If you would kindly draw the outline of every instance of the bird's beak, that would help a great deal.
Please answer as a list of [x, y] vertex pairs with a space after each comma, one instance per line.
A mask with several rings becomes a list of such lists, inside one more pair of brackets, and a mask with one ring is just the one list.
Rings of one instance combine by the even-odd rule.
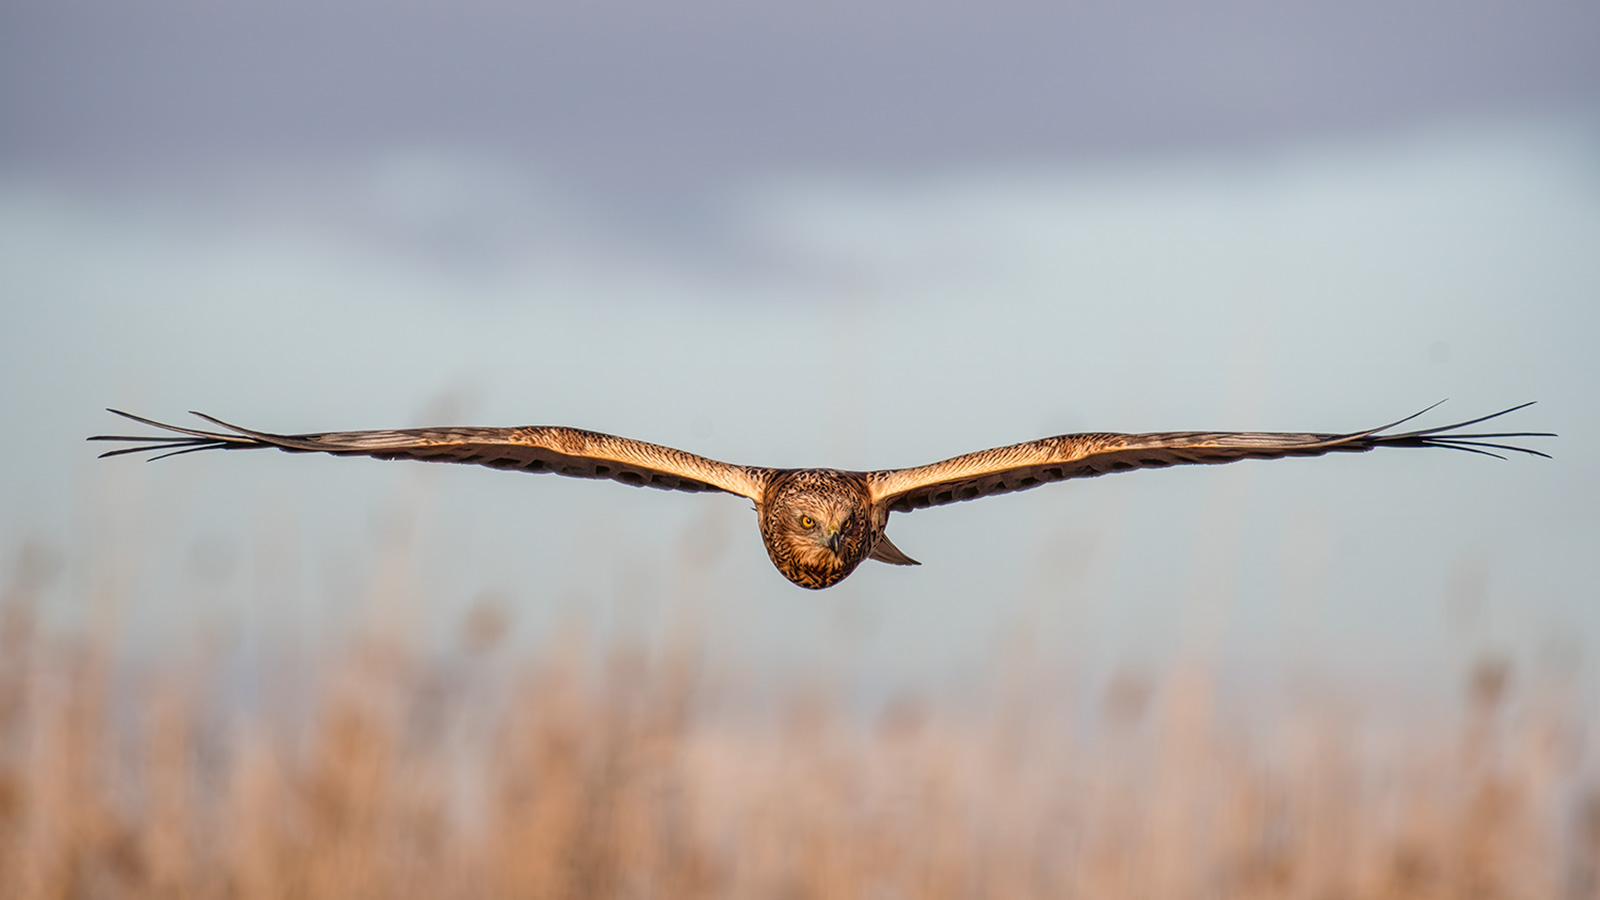
[[826, 534], [827, 540], [827, 544], [831, 552], [837, 554], [840, 532], [838, 528], [828, 528]]

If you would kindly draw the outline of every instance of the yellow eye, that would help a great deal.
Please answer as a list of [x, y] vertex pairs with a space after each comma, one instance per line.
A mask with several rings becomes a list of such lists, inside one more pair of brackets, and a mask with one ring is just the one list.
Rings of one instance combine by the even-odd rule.
[[816, 523], [810, 516], [803, 515], [800, 520], [802, 527], [808, 529], [815, 527]]

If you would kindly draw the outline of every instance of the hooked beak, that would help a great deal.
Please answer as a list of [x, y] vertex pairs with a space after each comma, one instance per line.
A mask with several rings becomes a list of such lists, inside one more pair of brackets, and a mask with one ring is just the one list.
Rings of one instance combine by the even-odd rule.
[[836, 528], [829, 528], [826, 533], [827, 545], [831, 551], [837, 555], [840, 536], [840, 531]]

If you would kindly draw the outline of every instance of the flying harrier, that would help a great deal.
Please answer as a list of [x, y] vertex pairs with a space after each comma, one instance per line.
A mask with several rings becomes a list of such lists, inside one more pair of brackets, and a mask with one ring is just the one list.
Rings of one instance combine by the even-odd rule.
[[192, 413], [229, 433], [195, 430], [158, 422], [112, 409], [111, 413], [177, 434], [162, 436], [96, 436], [88, 439], [136, 443], [101, 456], [154, 451], [153, 459], [203, 450], [275, 447], [285, 451], [476, 464], [497, 468], [616, 480], [630, 485], [691, 492], [723, 491], [752, 499], [772, 564], [791, 582], [808, 589], [825, 589], [843, 580], [866, 558], [903, 566], [919, 564], [893, 545], [884, 532], [890, 514], [1031, 488], [1051, 482], [1143, 468], [1370, 450], [1379, 447], [1441, 447], [1501, 457], [1495, 449], [1549, 457], [1537, 450], [1499, 442], [1508, 439], [1555, 436], [1547, 433], [1464, 433], [1461, 429], [1522, 409], [1530, 403], [1458, 424], [1396, 434], [1382, 434], [1428, 410], [1383, 427], [1346, 434], [1225, 432], [1107, 433], [1068, 434], [977, 452], [918, 467], [872, 471], [762, 468], [730, 464], [652, 443], [560, 426], [427, 428], [282, 435], [245, 429], [200, 413]]

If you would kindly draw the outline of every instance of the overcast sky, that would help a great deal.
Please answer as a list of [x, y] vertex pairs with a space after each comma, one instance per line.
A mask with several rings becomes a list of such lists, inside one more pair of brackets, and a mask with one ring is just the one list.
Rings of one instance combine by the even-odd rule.
[[221, 4], [174, 0], [146, 2], [15, 0], [6, 4], [0, 36], [0, 159], [11, 165], [138, 171], [363, 155], [432, 142], [598, 176], [712, 179], [753, 169], [918, 167], [1004, 160], [1053, 160], [1252, 146], [1388, 129], [1448, 118], [1594, 111], [1600, 96], [1600, 6], [1580, 0], [1437, 0], [1286, 4], [1225, 0], [1215, 3], [917, 3], [889, 0], [774, 5], [711, 1], [668, 5], [630, 0], [577, 3], [400, 3], [371, 0]]

